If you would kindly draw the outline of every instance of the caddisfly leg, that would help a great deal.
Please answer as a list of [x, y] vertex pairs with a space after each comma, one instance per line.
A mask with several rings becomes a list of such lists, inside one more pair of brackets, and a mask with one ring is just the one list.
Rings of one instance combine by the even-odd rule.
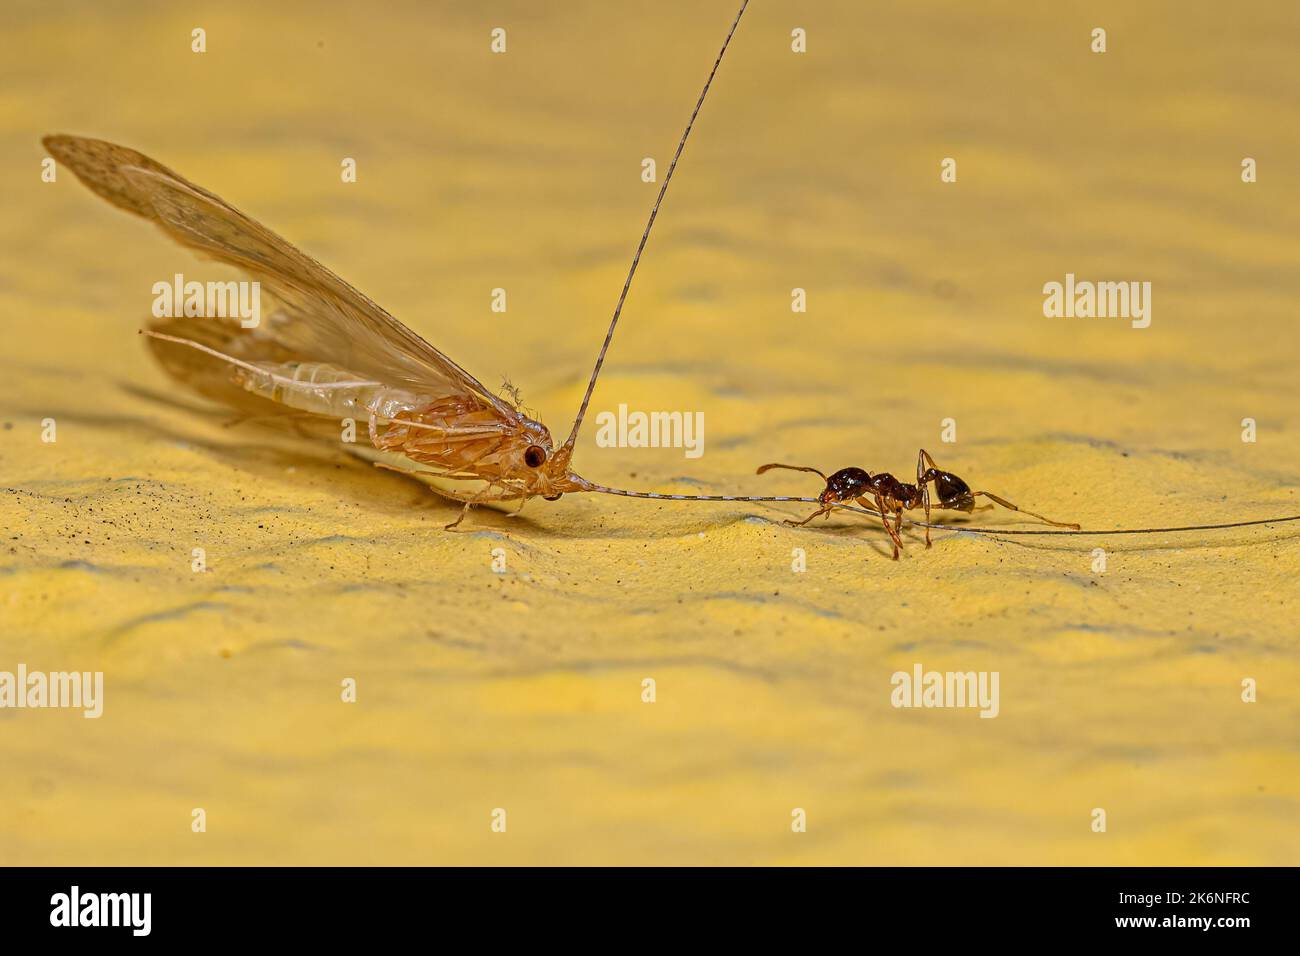
[[444, 530], [450, 531], [456, 528], [464, 519], [475, 504], [484, 503], [491, 501], [509, 500], [519, 496], [515, 494], [490, 495], [489, 493], [494, 486], [490, 484], [472, 496], [462, 497], [450, 492], [434, 488], [435, 492], [458, 501], [463, 501], [464, 505], [458, 517], [452, 522], [444, 526]]
[[[424, 484], [428, 485], [426, 478], [443, 478], [451, 480], [472, 480], [479, 481], [484, 480], [479, 475], [404, 468], [384, 462], [372, 462], [374, 467], [391, 471], [421, 480]], [[436, 487], [429, 485], [431, 490], [440, 491]], [[453, 500], [463, 501], [463, 498], [457, 498]]]
[[452, 480], [482, 480], [480, 476], [472, 475], [461, 475], [403, 468], [383, 462], [374, 462], [374, 467], [399, 473], [419, 480], [434, 493], [444, 498], [463, 504], [463, 508], [455, 521], [444, 526], [444, 530], [451, 530], [461, 523], [473, 504], [496, 500], [509, 500], [519, 495], [510, 495], [488, 496], [487, 492], [491, 489], [492, 485], [474, 494], [462, 494], [436, 486], [426, 479], [433, 478], [444, 478]]

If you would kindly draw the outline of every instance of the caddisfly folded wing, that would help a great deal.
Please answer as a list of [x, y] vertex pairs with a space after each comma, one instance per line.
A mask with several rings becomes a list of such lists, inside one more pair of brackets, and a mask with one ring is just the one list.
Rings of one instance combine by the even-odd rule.
[[[242, 359], [328, 363], [395, 386], [405, 386], [433, 397], [471, 393], [508, 419], [518, 414], [451, 359], [418, 336], [358, 290], [288, 242], [217, 197], [137, 151], [100, 140], [55, 134], [42, 140], [48, 150], [94, 192], [115, 205], [155, 222], [170, 238], [200, 254], [238, 268], [257, 280], [280, 305], [254, 329], [221, 326], [221, 344]], [[216, 327], [207, 319], [205, 327], [193, 337], [213, 342]], [[176, 320], [194, 327], [196, 321]]]

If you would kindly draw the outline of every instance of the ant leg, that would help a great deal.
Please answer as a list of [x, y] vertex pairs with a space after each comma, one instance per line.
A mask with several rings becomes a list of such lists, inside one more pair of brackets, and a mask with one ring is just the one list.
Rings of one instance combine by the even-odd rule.
[[[756, 474], [761, 474], [773, 469], [784, 469], [818, 474], [824, 481], [828, 481], [827, 476], [817, 468], [806, 466], [799, 466], [777, 463], [770, 463], [759, 466], [756, 470]], [[828, 506], [824, 506], [802, 521], [785, 520], [783, 524], [790, 527], [802, 527], [820, 515], [828, 515], [833, 509]]]
[[783, 524], [790, 527], [801, 527], [806, 525], [817, 517], [829, 513], [832, 509], [824, 507], [801, 521], [785, 520]]
[[[902, 542], [897, 532], [891, 527], [888, 515], [885, 511], [884, 502], [878, 493], [875, 497], [875, 510], [881, 516], [883, 527], [892, 539], [893, 547], [893, 560], [898, 560]], [[862, 497], [858, 497], [858, 503], [870, 508], [870, 504]]]
[[1028, 515], [1050, 525], [1078, 530], [1082, 527], [1076, 523], [1061, 522], [1053, 520], [1021, 508], [1013, 503], [992, 493], [984, 491], [973, 492], [973, 496], [983, 496], [1008, 509]]
[[926, 526], [925, 531], [926, 548], [931, 548], [930, 528], [927, 526], [930, 522], [931, 508], [929, 482], [924, 479], [926, 463], [932, 469], [937, 469], [933, 459], [926, 450], [920, 448], [917, 463], [917, 485], [922, 491]]

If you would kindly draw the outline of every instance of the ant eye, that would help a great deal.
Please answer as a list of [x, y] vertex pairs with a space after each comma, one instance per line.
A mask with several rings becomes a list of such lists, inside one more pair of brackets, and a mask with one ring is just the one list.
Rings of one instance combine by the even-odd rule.
[[544, 449], [539, 446], [534, 445], [528, 447], [524, 454], [524, 461], [529, 467], [538, 468], [545, 463], [547, 457]]

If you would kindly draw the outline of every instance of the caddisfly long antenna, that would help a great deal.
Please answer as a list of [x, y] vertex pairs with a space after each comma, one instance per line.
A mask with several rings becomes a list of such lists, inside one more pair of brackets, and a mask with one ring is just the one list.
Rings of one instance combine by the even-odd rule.
[[559, 453], [567, 460], [571, 455], [615, 330], [635, 272], [664, 197], [691, 130], [733, 35], [748, 4], [748, 0], [743, 0], [686, 126], [667, 171], [635, 253], [616, 305], [611, 321], [570, 434]]
[[[914, 526], [942, 530], [952, 530], [992, 536], [1011, 535], [1046, 535], [1097, 536], [1131, 534], [1154, 534], [1227, 529], [1296, 521], [1300, 521], [1300, 515], [1226, 523], [1168, 527], [1099, 530], [1095, 529], [1079, 530], [1002, 529], [998, 528], [967, 527], [959, 524], [944, 524], [916, 521], [904, 516], [904, 522]], [[833, 503], [833, 507], [879, 517], [877, 512], [845, 504]]]
[[612, 488], [581, 479], [585, 491], [637, 498], [663, 500], [686, 501], [749, 502], [787, 502], [818, 503], [818, 498], [781, 496], [757, 496], [681, 495], [646, 492], [637, 492]]

